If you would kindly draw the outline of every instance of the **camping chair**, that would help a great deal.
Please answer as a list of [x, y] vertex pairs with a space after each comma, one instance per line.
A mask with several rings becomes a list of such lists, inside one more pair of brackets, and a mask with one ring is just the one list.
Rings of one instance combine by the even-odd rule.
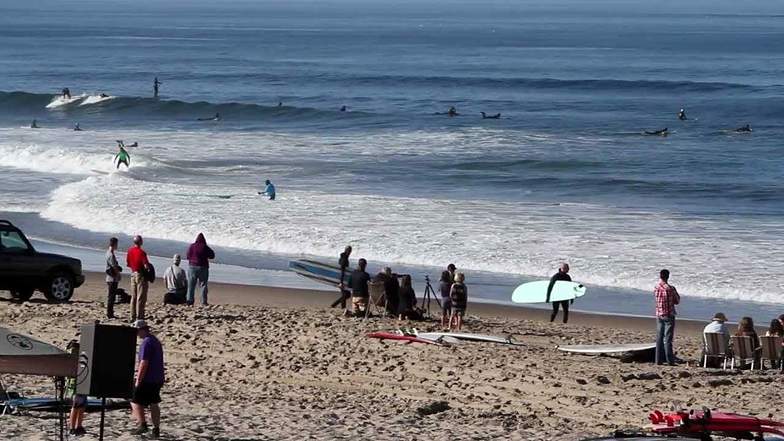
[[782, 363], [782, 342], [784, 338], [773, 336], [767, 336], [763, 337], [760, 337], [761, 350], [760, 363], [760, 368], [764, 367], [764, 360], [769, 360], [772, 369], [778, 367], [784, 371], [784, 363]]
[[731, 364], [731, 369], [734, 369], [735, 359], [738, 359], [739, 363], [742, 365], [751, 360], [751, 369], [754, 369], [756, 362], [756, 348], [753, 347], [753, 342], [751, 336], [731, 336], [731, 342], [734, 352]]
[[386, 311], [386, 300], [385, 285], [383, 281], [380, 280], [376, 281], [372, 281], [368, 283], [369, 293], [369, 298], [365, 313], [365, 318], [369, 317], [371, 313], [371, 309], [373, 309], [375, 314], [381, 311], [382, 318]]
[[704, 369], [708, 367], [708, 358], [717, 358], [723, 361], [722, 369], [726, 369], [727, 365], [727, 361], [732, 359], [732, 358], [728, 350], [725, 334], [717, 333], [704, 333], [703, 365]]

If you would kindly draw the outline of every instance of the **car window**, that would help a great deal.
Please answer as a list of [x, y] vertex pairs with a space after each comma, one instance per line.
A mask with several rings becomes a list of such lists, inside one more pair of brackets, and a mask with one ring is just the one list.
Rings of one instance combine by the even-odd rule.
[[10, 253], [27, 251], [29, 248], [27, 244], [19, 232], [12, 231], [2, 231], [0, 234], [0, 252]]

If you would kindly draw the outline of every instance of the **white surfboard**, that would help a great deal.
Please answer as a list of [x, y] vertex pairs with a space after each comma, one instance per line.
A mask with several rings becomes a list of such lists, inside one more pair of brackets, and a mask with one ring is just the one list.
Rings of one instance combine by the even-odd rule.
[[52, 109], [57, 108], [78, 102], [86, 97], [86, 95], [74, 96], [67, 98], [61, 95], [55, 97], [50, 103], [46, 105], [46, 109]]
[[557, 348], [559, 351], [575, 353], [590, 354], [610, 354], [617, 353], [636, 352], [652, 350], [656, 348], [656, 343], [639, 343], [637, 344], [607, 344], [585, 345], [570, 345], [560, 346]]
[[[549, 286], [549, 280], [539, 281], [526, 283], [519, 286], [514, 290], [512, 297], [512, 301], [516, 303], [524, 303], [528, 304], [535, 303], [547, 303], [547, 290]], [[556, 281], [552, 290], [549, 301], [552, 302], [570, 300], [583, 296], [586, 292], [586, 287], [576, 282], [562, 281]]]
[[435, 341], [446, 339], [450, 339], [481, 342], [488, 342], [504, 344], [519, 344], [512, 341], [510, 337], [500, 337], [489, 335], [465, 333], [435, 332], [417, 332], [416, 336], [423, 339]]
[[99, 95], [95, 95], [93, 96], [89, 96], [80, 103], [79, 106], [83, 106], [100, 103], [106, 101], [116, 98], [113, 96], [109, 96], [103, 97]]

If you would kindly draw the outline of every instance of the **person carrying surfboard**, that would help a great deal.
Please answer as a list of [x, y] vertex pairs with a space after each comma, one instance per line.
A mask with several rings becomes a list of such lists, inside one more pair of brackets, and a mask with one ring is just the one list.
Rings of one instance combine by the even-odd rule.
[[[568, 274], [570, 268], [567, 263], [562, 263], [557, 273], [551, 277], [546, 296], [546, 302], [549, 303], [551, 294], [554, 286], [557, 281], [572, 281], [571, 277]], [[565, 324], [568, 322], [569, 306], [575, 300], [567, 300], [552, 302], [552, 306], [553, 310], [550, 318], [550, 322], [554, 322], [559, 310], [559, 307], [563, 309], [563, 323]]]

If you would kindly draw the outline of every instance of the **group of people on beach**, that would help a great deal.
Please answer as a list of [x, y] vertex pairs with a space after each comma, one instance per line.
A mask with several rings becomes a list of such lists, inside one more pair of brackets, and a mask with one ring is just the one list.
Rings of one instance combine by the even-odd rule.
[[[353, 247], [347, 246], [339, 257], [340, 279], [339, 288], [342, 295], [330, 306], [335, 307], [340, 305], [345, 315], [366, 316], [370, 302], [381, 302], [385, 307], [385, 314], [391, 317], [396, 317], [400, 320], [422, 320], [427, 312], [422, 307], [418, 307], [418, 302], [410, 274], [395, 274], [390, 267], [386, 267], [372, 278], [367, 271], [367, 261], [363, 258], [358, 259], [356, 269], [350, 271], [350, 257]], [[468, 291], [463, 273], [458, 273], [454, 264], [449, 264], [446, 270], [442, 272], [439, 286], [442, 317], [441, 322], [443, 327], [456, 330], [461, 330], [467, 305]], [[370, 289], [374, 285], [383, 291], [383, 295], [371, 300]], [[350, 308], [346, 305], [350, 298]]]
[[[702, 361], [707, 365], [712, 365], [718, 358], [712, 356], [708, 341], [708, 335], [713, 334], [718, 334], [721, 338], [724, 355], [730, 358], [733, 356], [734, 349], [732, 345], [731, 336], [742, 337], [747, 337], [751, 340], [752, 356], [756, 366], [760, 366], [760, 358], [762, 346], [761, 341], [752, 318], [747, 316], [741, 318], [735, 332], [731, 332], [726, 323], [728, 320], [725, 314], [721, 312], [717, 312], [709, 323], [705, 327], [703, 331], [704, 348], [702, 357], [708, 357]], [[784, 314], [780, 315], [771, 321], [764, 337], [769, 337], [784, 338]], [[779, 350], [784, 357], [784, 342]], [[778, 360], [779, 365], [774, 367], [780, 367], [781, 360]]]
[[[164, 303], [193, 305], [195, 301], [195, 293], [197, 286], [201, 288], [201, 301], [203, 305], [208, 305], [209, 261], [215, 258], [215, 253], [208, 245], [203, 234], [199, 233], [195, 240], [188, 248], [186, 257], [189, 263], [187, 275], [184, 269], [180, 267], [181, 257], [178, 253], [174, 255], [171, 264], [164, 273], [166, 291], [163, 297]], [[145, 318], [145, 312], [149, 288], [149, 284], [155, 281], [155, 271], [143, 247], [144, 241], [141, 235], [135, 235], [126, 254], [126, 264], [130, 274], [130, 322]], [[107, 318], [115, 319], [114, 309], [123, 270], [116, 257], [119, 241], [115, 236], [109, 239], [109, 246], [105, 256], [107, 292], [106, 313]]]

